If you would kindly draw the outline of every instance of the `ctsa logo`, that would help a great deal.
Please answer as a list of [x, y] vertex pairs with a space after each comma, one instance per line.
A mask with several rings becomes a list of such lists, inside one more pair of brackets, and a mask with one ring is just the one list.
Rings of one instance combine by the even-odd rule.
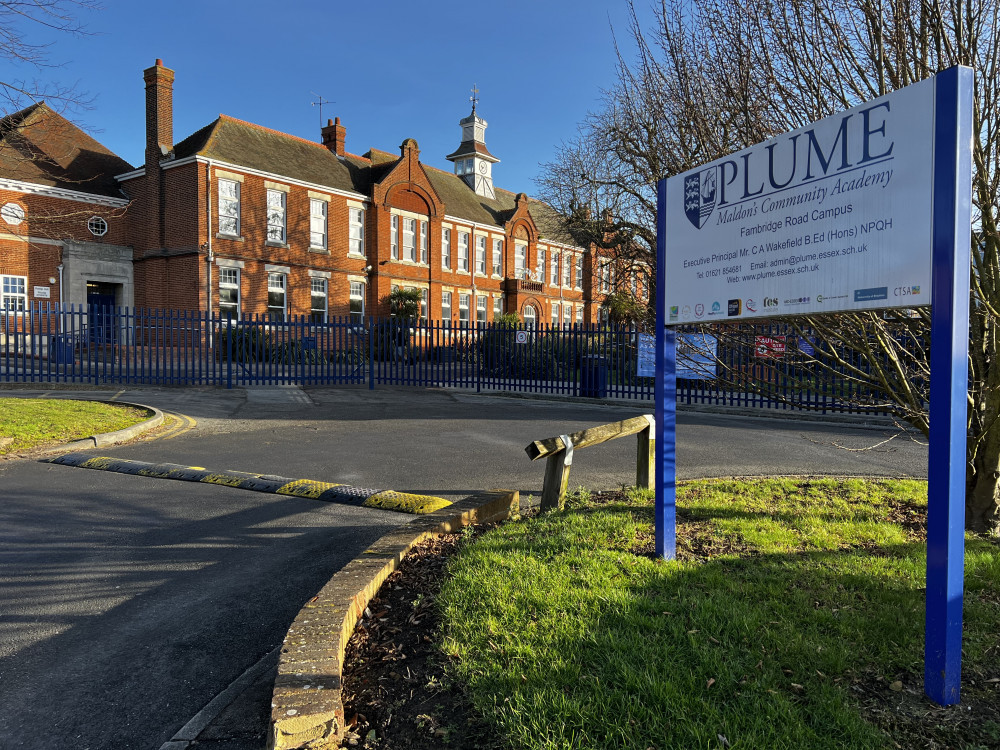
[[684, 201], [685, 213], [690, 222], [699, 230], [706, 224], [716, 205], [717, 199], [717, 167], [711, 167], [685, 177], [684, 184]]
[[779, 303], [777, 298], [769, 298], [765, 297], [763, 301], [763, 306], [766, 308], [773, 307], [777, 307]]

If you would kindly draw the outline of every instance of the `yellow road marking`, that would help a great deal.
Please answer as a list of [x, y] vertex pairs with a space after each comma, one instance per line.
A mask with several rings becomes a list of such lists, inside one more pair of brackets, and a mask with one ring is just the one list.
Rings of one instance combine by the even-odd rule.
[[224, 474], [211, 474], [198, 480], [201, 482], [227, 486], [233, 487], [237, 487], [244, 481], [245, 477], [232, 476]]
[[453, 502], [438, 497], [396, 492], [391, 490], [381, 492], [373, 495], [363, 502], [363, 506], [416, 514], [427, 514], [448, 506]]
[[320, 497], [325, 490], [344, 485], [305, 479], [299, 479], [288, 483], [280, 487], [276, 492], [278, 494], [306, 498], [316, 499]]
[[165, 416], [170, 420], [170, 426], [151, 437], [152, 440], [167, 440], [175, 438], [190, 431], [196, 427], [197, 421], [192, 418], [182, 414], [170, 412], [164, 412]]

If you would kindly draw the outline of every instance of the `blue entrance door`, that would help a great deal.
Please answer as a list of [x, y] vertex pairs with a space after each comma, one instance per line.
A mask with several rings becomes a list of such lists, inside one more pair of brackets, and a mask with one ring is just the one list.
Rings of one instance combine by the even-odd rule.
[[87, 286], [87, 297], [89, 324], [89, 337], [92, 342], [98, 344], [109, 344], [114, 342], [116, 329], [114, 318], [114, 310], [116, 303], [115, 284], [89, 282]]

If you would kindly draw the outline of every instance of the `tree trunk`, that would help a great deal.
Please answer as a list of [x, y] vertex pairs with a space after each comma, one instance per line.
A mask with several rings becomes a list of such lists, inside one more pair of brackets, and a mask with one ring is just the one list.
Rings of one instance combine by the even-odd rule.
[[966, 528], [970, 531], [1000, 536], [1000, 426], [995, 421], [972, 460], [973, 473], [969, 478], [966, 494]]

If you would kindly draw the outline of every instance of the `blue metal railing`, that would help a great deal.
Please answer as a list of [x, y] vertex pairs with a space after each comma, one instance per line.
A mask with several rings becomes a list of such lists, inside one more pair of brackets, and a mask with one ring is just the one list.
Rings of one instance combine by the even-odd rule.
[[[230, 387], [289, 384], [310, 385], [360, 384], [440, 387], [645, 400], [653, 398], [653, 379], [636, 375], [642, 341], [637, 330], [584, 325], [513, 328], [496, 324], [346, 317], [319, 321], [301, 315], [278, 321], [266, 315], [247, 315], [236, 318], [197, 311], [61, 306], [35, 302], [23, 311], [0, 310], [0, 382], [134, 385], [210, 385]], [[842, 367], [840, 377], [821, 377], [808, 366], [813, 341], [785, 325], [759, 323], [720, 328], [706, 338], [714, 343], [697, 378], [678, 378], [679, 403], [779, 409], [806, 408], [824, 412], [871, 412], [878, 400]], [[762, 357], [759, 348], [764, 338], [780, 349]]]

